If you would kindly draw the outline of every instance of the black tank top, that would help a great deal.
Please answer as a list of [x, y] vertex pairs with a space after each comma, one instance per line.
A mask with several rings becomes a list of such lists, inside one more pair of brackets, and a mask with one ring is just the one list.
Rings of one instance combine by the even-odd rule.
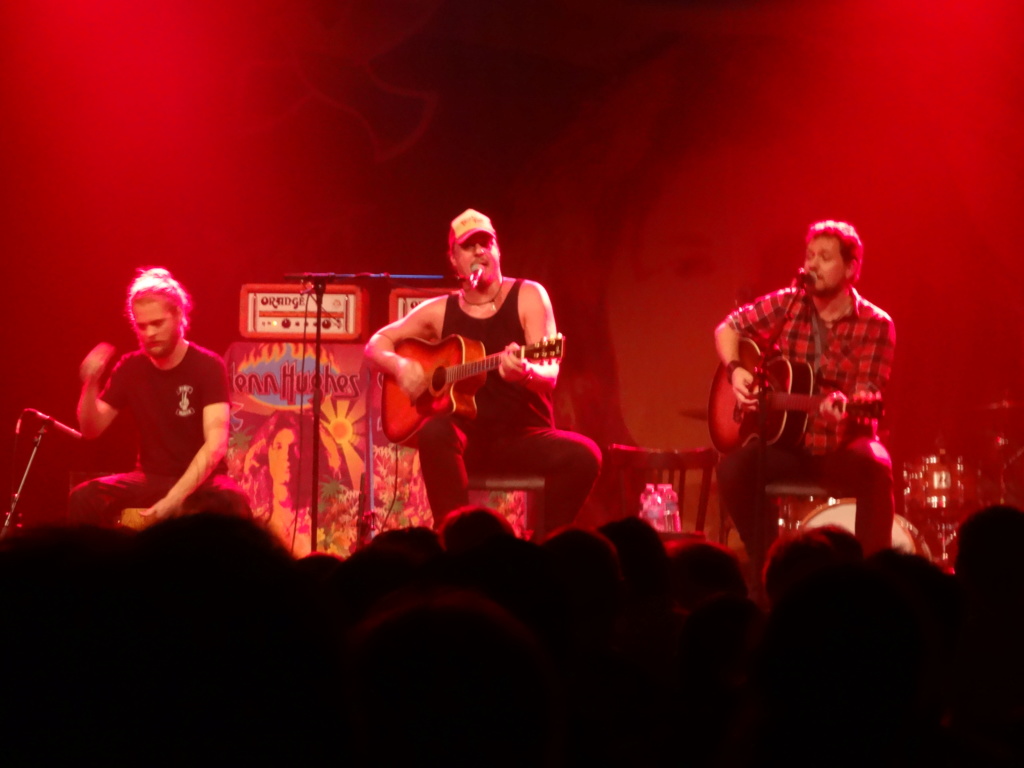
[[[486, 382], [476, 394], [478, 413], [476, 423], [480, 428], [499, 429], [553, 426], [553, 408], [550, 393], [542, 395], [526, 389], [521, 383], [511, 383], [503, 380], [496, 369], [488, 372]], [[452, 294], [447, 300], [441, 337], [456, 334], [482, 342], [487, 356], [499, 352], [512, 342], [525, 346], [525, 335], [519, 319], [518, 302], [522, 279], [517, 279], [494, 317], [483, 319], [472, 317], [463, 311], [459, 303], [459, 294]]]

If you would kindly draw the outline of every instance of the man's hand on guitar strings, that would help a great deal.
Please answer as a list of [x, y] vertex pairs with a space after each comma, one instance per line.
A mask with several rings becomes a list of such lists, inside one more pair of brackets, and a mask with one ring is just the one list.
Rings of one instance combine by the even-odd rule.
[[398, 357], [395, 380], [401, 390], [413, 401], [417, 400], [428, 388], [428, 384], [423, 368], [419, 362], [413, 359]]
[[757, 405], [756, 388], [752, 387], [754, 378], [751, 372], [739, 366], [733, 373], [731, 384], [736, 399], [742, 410], [751, 411], [756, 409]]

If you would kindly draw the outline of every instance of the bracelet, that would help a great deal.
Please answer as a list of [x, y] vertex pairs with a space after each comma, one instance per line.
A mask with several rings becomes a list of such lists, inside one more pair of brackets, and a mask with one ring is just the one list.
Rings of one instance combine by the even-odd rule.
[[738, 368], [742, 367], [741, 361], [734, 360], [729, 362], [726, 368], [727, 379], [731, 385], [733, 375]]

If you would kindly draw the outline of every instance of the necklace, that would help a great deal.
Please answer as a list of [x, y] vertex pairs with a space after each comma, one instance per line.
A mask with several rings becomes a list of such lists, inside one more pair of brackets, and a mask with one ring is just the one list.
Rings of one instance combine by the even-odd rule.
[[460, 289], [460, 292], [462, 300], [466, 305], [473, 306], [482, 306], [490, 304], [495, 311], [497, 310], [496, 298], [500, 295], [504, 282], [504, 278], [502, 278], [498, 285], [494, 295], [489, 298], [479, 302], [472, 302], [467, 299], [464, 289]]

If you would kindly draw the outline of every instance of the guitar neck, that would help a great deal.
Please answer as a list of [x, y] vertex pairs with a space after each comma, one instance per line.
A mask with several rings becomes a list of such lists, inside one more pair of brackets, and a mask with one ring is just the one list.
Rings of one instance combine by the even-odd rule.
[[812, 413], [818, 409], [823, 400], [823, 396], [783, 392], [768, 392], [768, 407], [774, 410], [797, 411]]
[[[489, 355], [478, 360], [455, 364], [444, 368], [445, 382], [452, 383], [479, 375], [498, 368], [503, 351]], [[560, 333], [553, 337], [543, 339], [539, 342], [519, 348], [516, 354], [522, 360], [528, 360], [544, 362], [556, 362], [562, 357], [564, 338]]]
[[485, 357], [479, 360], [450, 366], [445, 369], [445, 379], [446, 383], [451, 383], [465, 379], [483, 373], [496, 369], [499, 365], [501, 353], [497, 353]]

